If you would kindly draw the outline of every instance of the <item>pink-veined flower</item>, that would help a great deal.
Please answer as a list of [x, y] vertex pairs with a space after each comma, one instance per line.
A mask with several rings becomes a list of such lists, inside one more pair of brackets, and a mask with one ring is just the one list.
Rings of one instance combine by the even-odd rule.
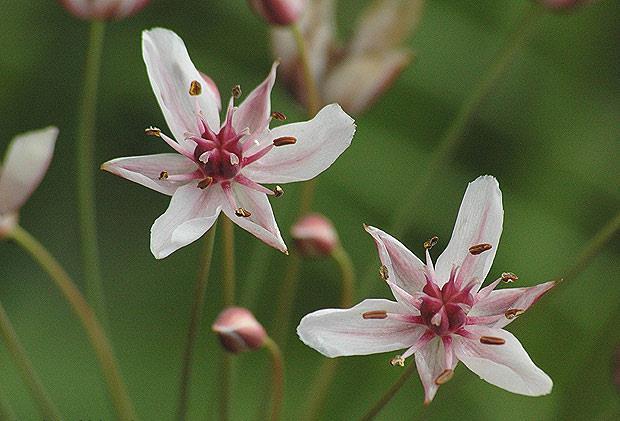
[[148, 4], [149, 0], [59, 0], [62, 5], [70, 12], [74, 15], [79, 18], [88, 20], [92, 19], [99, 20], [105, 20], [122, 19], [136, 13]]
[[58, 132], [57, 127], [49, 127], [44, 129], [29, 132], [16, 136], [10, 143], [0, 169], [0, 238], [8, 234], [18, 221], [18, 214], [20, 209], [39, 185], [47, 170], [51, 161]]
[[425, 243], [426, 264], [419, 259], [396, 239], [375, 227], [365, 227], [376, 243], [382, 265], [379, 271], [397, 300], [368, 299], [349, 309], [325, 309], [309, 314], [302, 319], [297, 331], [302, 341], [328, 357], [362, 355], [407, 349], [390, 361], [394, 365], [404, 365], [406, 359], [413, 355], [425, 392], [425, 402], [429, 403], [434, 398], [439, 386], [450, 379], [459, 360], [484, 380], [511, 392], [533, 396], [548, 394], [552, 388], [552, 380], [534, 364], [516, 337], [503, 328], [524, 312], [554, 285], [552, 281], [532, 287], [495, 289], [499, 283], [517, 280], [513, 273], [503, 273], [501, 277], [484, 288], [480, 288], [491, 267], [502, 231], [503, 213], [501, 195], [497, 181], [491, 176], [482, 176], [470, 184], [464, 196], [450, 242], [434, 266], [428, 250], [437, 242], [436, 236]]
[[176, 153], [171, 153], [114, 159], [103, 164], [103, 169], [172, 197], [169, 207], [155, 222], [151, 230], [151, 250], [156, 258], [163, 258], [200, 237], [211, 227], [222, 212], [238, 225], [268, 244], [286, 253], [287, 249], [276, 223], [268, 196], [280, 196], [284, 190], [279, 186], [269, 189], [260, 183], [286, 183], [311, 179], [329, 167], [349, 145], [355, 131], [354, 121], [336, 104], [327, 105], [310, 121], [268, 128], [272, 118], [283, 119], [283, 114], [270, 111], [270, 93], [275, 81], [277, 62], [273, 65], [268, 77], [237, 107], [233, 104], [241, 89], [234, 87], [223, 123], [219, 121], [220, 97], [216, 86], [207, 76], [196, 70], [181, 39], [172, 31], [158, 28], [143, 32], [143, 54], [152, 87], [175, 140], [153, 127], [147, 129], [146, 134], [162, 138]]

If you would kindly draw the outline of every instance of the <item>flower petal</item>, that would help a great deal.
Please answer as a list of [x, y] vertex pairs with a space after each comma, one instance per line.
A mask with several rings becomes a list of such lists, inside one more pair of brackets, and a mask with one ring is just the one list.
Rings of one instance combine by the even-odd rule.
[[339, 105], [332, 104], [325, 107], [310, 121], [279, 126], [259, 140], [256, 150], [270, 144], [275, 138], [293, 136], [298, 140], [294, 145], [275, 147], [263, 157], [242, 169], [245, 176], [258, 183], [283, 183], [308, 180], [316, 176], [328, 168], [350, 144], [355, 130], [354, 120], [343, 111]]
[[166, 171], [169, 176], [188, 174], [193, 172], [198, 168], [194, 162], [182, 155], [174, 153], [168, 153], [166, 154], [159, 154], [140, 156], [119, 158], [111, 160], [101, 165], [101, 169], [170, 196], [182, 185], [187, 184], [187, 181], [160, 180], [161, 172]]
[[[468, 315], [478, 317], [484, 316], [505, 315], [508, 310], [512, 309], [516, 309], [524, 311], [534, 304], [538, 299], [548, 291], [555, 286], [555, 282], [551, 281], [531, 287], [517, 288], [508, 288], [492, 291], [489, 296], [474, 304]], [[490, 327], [498, 328], [502, 328], [512, 322], [515, 318], [509, 319], [506, 317], [502, 317]]]
[[211, 129], [215, 130], [219, 129], [218, 103], [211, 88], [202, 89], [202, 94], [192, 97], [189, 92], [191, 82], [203, 80], [202, 76], [195, 67], [190, 58], [184, 43], [180, 37], [172, 31], [161, 28], [143, 31], [142, 44], [143, 56], [151, 84], [167, 123], [177, 141], [189, 147], [194, 145], [184, 140], [184, 132], [198, 132], [197, 117], [196, 111], [201, 110]]
[[478, 326], [468, 326], [467, 330], [478, 338], [482, 336], [498, 337], [506, 342], [501, 345], [493, 345], [483, 344], [476, 338], [470, 339], [455, 335], [453, 336], [455, 353], [458, 359], [462, 361], [469, 369], [488, 382], [511, 392], [531, 396], [538, 396], [550, 393], [553, 384], [549, 376], [534, 364], [516, 337], [509, 332], [502, 329], [497, 329]]
[[178, 188], [174, 194], [167, 210], [154, 223], [151, 229], [151, 250], [154, 256], [158, 259], [166, 257], [178, 249], [187, 245], [201, 237], [216, 221], [221, 209], [224, 198], [220, 188], [211, 187], [204, 190], [197, 187], [196, 183], [190, 183]]
[[454, 370], [458, 362], [454, 358], [450, 367], [446, 367], [446, 358], [444, 346], [440, 337], [436, 337], [415, 353], [415, 361], [418, 372], [425, 391], [425, 403], [430, 403], [433, 399], [439, 387], [440, 386], [434, 382], [445, 369], [449, 369]]
[[233, 116], [233, 126], [238, 133], [246, 128], [250, 129], [250, 136], [260, 135], [269, 125], [271, 112], [270, 96], [275, 80], [278, 63], [276, 61], [272, 66], [270, 73], [264, 81], [254, 89], [240, 105]]
[[424, 274], [425, 266], [423, 262], [419, 259], [401, 243], [393, 237], [381, 230], [371, 226], [365, 226], [365, 230], [372, 236], [375, 242], [379, 255], [382, 264], [386, 266], [388, 270], [388, 280], [396, 284], [410, 294], [421, 291], [426, 282]]
[[285, 253], [288, 253], [287, 248], [283, 240], [278, 227], [270, 204], [265, 193], [261, 193], [237, 183], [233, 183], [233, 192], [239, 206], [247, 210], [252, 214], [248, 217], [240, 217], [235, 214], [235, 211], [228, 202], [224, 202], [222, 210], [233, 222], [252, 234], [267, 244]]
[[0, 174], [0, 214], [6, 214], [17, 212], [39, 185], [49, 166], [53, 153], [58, 132], [57, 127], [49, 127], [44, 129], [29, 132], [16, 136], [9, 145]]
[[409, 347], [415, 344], [427, 329], [422, 326], [388, 318], [384, 319], [363, 319], [362, 314], [369, 311], [385, 311], [389, 313], [403, 314], [407, 312], [407, 308], [399, 303], [383, 299], [368, 299], [349, 309], [323, 309], [307, 315], [302, 319], [297, 329], [300, 339], [307, 345], [315, 349], [324, 355], [331, 358], [340, 356], [363, 355], [392, 351]]
[[[439, 257], [436, 264], [436, 282], [441, 287], [448, 279], [453, 265], [460, 266], [458, 278], [464, 286], [473, 283], [481, 285], [490, 270], [498, 245], [502, 230], [503, 216], [502, 197], [497, 180], [491, 176], [481, 176], [469, 184], [461, 204], [450, 242], [445, 250]], [[469, 253], [469, 247], [483, 243], [491, 244], [492, 248], [475, 256]]]

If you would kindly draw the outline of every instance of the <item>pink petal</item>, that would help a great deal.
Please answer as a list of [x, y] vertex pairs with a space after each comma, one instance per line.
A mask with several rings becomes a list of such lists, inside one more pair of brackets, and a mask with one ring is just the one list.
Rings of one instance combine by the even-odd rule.
[[7, 214], [17, 212], [39, 185], [47, 170], [51, 161], [58, 133], [58, 129], [54, 127], [50, 127], [43, 129], [29, 132], [16, 136], [9, 145], [0, 173], [0, 214]]
[[425, 327], [393, 319], [363, 319], [362, 314], [369, 311], [384, 311], [397, 314], [406, 314], [408, 310], [402, 304], [383, 299], [368, 299], [349, 309], [326, 309], [317, 311], [307, 315], [302, 319], [297, 329], [300, 339], [307, 345], [330, 358], [342, 356], [363, 355], [392, 351], [412, 347], [426, 331]]
[[[488, 382], [511, 392], [531, 396], [538, 396], [550, 393], [553, 385], [552, 380], [539, 368], [533, 362], [518, 340], [511, 333], [504, 330], [479, 326], [468, 326], [467, 330], [477, 338], [468, 339], [454, 334], [454, 348], [457, 358], [463, 362], [469, 369]], [[494, 345], [482, 344], [479, 340], [479, 336], [489, 336], [504, 339], [505, 343], [501, 345]]]
[[[492, 291], [489, 296], [474, 304], [468, 315], [477, 317], [486, 316], [504, 315], [509, 309], [517, 309], [525, 311], [531, 306], [543, 295], [548, 291], [555, 286], [555, 282], [551, 281], [531, 287], [517, 288], [508, 288]], [[502, 328], [512, 322], [513, 319], [502, 317], [490, 327]]]
[[386, 266], [388, 270], [388, 280], [402, 288], [410, 294], [421, 291], [426, 282], [424, 274], [425, 266], [423, 262], [419, 259], [401, 243], [393, 237], [379, 229], [371, 226], [366, 226], [365, 229], [374, 239], [382, 265]]
[[276, 61], [272, 66], [270, 73], [264, 81], [252, 91], [244, 101], [240, 105], [233, 117], [233, 126], [238, 133], [246, 128], [249, 128], [251, 137], [261, 134], [269, 125], [271, 113], [270, 96], [275, 80], [278, 63]]
[[227, 201], [223, 205], [222, 210], [233, 222], [252, 234], [267, 244], [285, 253], [288, 253], [287, 248], [282, 238], [266, 194], [258, 192], [237, 183], [233, 183], [233, 189], [234, 195], [238, 206], [247, 210], [251, 213], [251, 217], [240, 217], [235, 214], [235, 211]]
[[196, 164], [192, 161], [184, 156], [174, 153], [168, 153], [166, 154], [160, 154], [130, 157], [120, 158], [115, 159], [102, 164], [101, 169], [142, 185], [164, 194], [172, 196], [179, 186], [189, 183], [186, 181], [160, 180], [161, 171], [166, 171], [169, 176], [188, 174], [194, 172], [197, 168]]
[[217, 86], [213, 80], [207, 75], [201, 72], [200, 73], [206, 85], [202, 87], [210, 91], [210, 93], [213, 97], [215, 99], [218, 111], [218, 112], [221, 111], [221, 96], [217, 87]]
[[151, 229], [151, 250], [154, 256], [158, 259], [166, 257], [178, 249], [187, 245], [201, 237], [216, 221], [225, 200], [220, 188], [213, 186], [205, 190], [198, 188], [196, 183], [191, 183], [178, 188], [173, 195], [167, 211], [155, 221]]
[[[503, 218], [502, 197], [497, 180], [491, 176], [481, 176], [469, 184], [461, 204], [450, 242], [445, 250], [439, 257], [436, 264], [436, 281], [440, 287], [448, 280], [452, 266], [456, 265], [460, 267], [458, 278], [465, 286], [473, 282], [478, 286], [482, 284], [490, 269], [497, 249], [502, 229]], [[493, 245], [491, 249], [475, 256], [469, 253], [470, 246], [485, 243]]]
[[279, 126], [261, 139], [255, 149], [259, 150], [272, 143], [274, 139], [287, 136], [294, 136], [298, 141], [293, 145], [275, 147], [266, 155], [242, 170], [245, 176], [259, 183], [282, 183], [308, 180], [316, 176], [328, 168], [350, 144], [355, 130], [354, 120], [350, 117], [336, 104], [332, 104], [325, 107], [310, 121]]
[[202, 89], [202, 94], [190, 97], [189, 90], [191, 82], [204, 80], [202, 74], [196, 69], [189, 56], [185, 45], [180, 37], [170, 30], [159, 28], [144, 31], [142, 39], [143, 56], [151, 84], [167, 123], [177, 141], [190, 147], [190, 143], [184, 140], [184, 132], [198, 132], [197, 113], [198, 109], [202, 112], [211, 129], [215, 130], [219, 129], [218, 103], [210, 88]]
[[435, 381], [445, 369], [449, 369], [454, 370], [458, 362], [455, 358], [450, 366], [446, 366], [446, 356], [444, 346], [440, 337], [436, 337], [415, 353], [415, 361], [419, 375], [425, 391], [425, 403], [430, 403], [433, 399], [439, 387]]

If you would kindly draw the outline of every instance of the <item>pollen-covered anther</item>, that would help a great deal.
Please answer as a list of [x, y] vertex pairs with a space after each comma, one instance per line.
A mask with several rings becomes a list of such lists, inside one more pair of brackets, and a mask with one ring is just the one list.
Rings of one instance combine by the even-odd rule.
[[433, 236], [428, 240], [425, 241], [423, 245], [424, 249], [430, 249], [436, 245], [438, 241], [438, 237], [437, 236]]
[[399, 366], [404, 367], [405, 363], [405, 359], [400, 355], [397, 355], [389, 361], [392, 366]]
[[491, 249], [492, 245], [488, 243], [482, 243], [480, 244], [474, 245], [470, 247], [469, 248], [469, 253], [473, 255], [478, 255], [482, 253]]
[[276, 185], [273, 189], [274, 196], [276, 197], [280, 197], [284, 194], [284, 190], [278, 185]]
[[446, 383], [450, 380], [451, 380], [455, 372], [451, 369], [444, 369], [442, 372], [434, 381], [436, 385], [442, 385]]
[[381, 265], [379, 269], [379, 273], [381, 277], [384, 281], [387, 281], [389, 278], [389, 271], [386, 265]]
[[235, 209], [235, 215], [239, 217], [243, 217], [246, 218], [251, 216], [251, 212], [243, 208], [239, 207], [240, 208]]
[[296, 138], [292, 136], [283, 136], [285, 137], [280, 137], [273, 140], [273, 145], [277, 147], [282, 146], [295, 144], [297, 142], [297, 138]]
[[510, 309], [505, 312], [505, 317], [510, 320], [511, 320], [519, 316], [525, 312], [525, 310], [521, 309], [513, 308], [515, 309]]
[[481, 336], [479, 340], [481, 344], [492, 345], [501, 345], [505, 344], [505, 340], [503, 338], [488, 336]]
[[146, 128], [144, 132], [145, 132], [145, 135], [155, 137], [160, 137], [161, 135], [161, 131], [160, 129], [156, 127], [151, 126], [147, 128]]
[[365, 312], [362, 314], [362, 318], [365, 319], [385, 319], [388, 317], [386, 311], [376, 310], [378, 311], [371, 311]]
[[192, 96], [197, 96], [201, 94], [202, 92], [202, 87], [200, 83], [198, 81], [194, 80], [190, 83], [189, 92], [189, 94]]
[[287, 117], [284, 113], [275, 111], [276, 112], [272, 112], [271, 117], [276, 120], [283, 121], [284, 121], [288, 118]]
[[242, 94], [242, 91], [240, 85], [236, 85], [232, 88], [231, 92], [232, 96], [236, 99], [240, 98]]
[[159, 176], [159, 180], [164, 180], [168, 179], [169, 175], [169, 173], [165, 170], [161, 172]]
[[213, 177], [208, 176], [199, 182], [197, 186], [201, 189], [205, 189], [210, 186], [213, 182]]
[[510, 283], [515, 281], [519, 279], [519, 278], [516, 274], [509, 272], [503, 272], [501, 276], [502, 281], [506, 283]]

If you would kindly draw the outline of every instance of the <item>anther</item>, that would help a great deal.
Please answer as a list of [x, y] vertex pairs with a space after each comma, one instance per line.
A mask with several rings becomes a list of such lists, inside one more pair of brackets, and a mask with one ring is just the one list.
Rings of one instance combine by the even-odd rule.
[[201, 189], [205, 189], [211, 185], [213, 181], [213, 177], [207, 176], [209, 177], [207, 177], [199, 182], [197, 186]]
[[385, 319], [388, 317], [386, 311], [377, 310], [379, 311], [371, 311], [365, 312], [362, 314], [362, 318], [365, 319]]
[[482, 253], [491, 249], [492, 245], [487, 243], [484, 243], [480, 244], [474, 245], [469, 248], [469, 253], [473, 255], [478, 255]]
[[505, 312], [505, 317], [510, 320], [511, 320], [519, 316], [525, 312], [525, 311], [526, 310], [514, 308], [516, 309], [510, 309]]
[[379, 273], [381, 277], [384, 281], [387, 281], [389, 277], [389, 271], [386, 265], [381, 265], [379, 269]]
[[455, 372], [451, 369], [445, 369], [434, 381], [436, 385], [442, 385], [448, 382], [453, 377], [454, 373]]
[[515, 281], [519, 279], [517, 275], [513, 273], [509, 272], [503, 272], [501, 276], [502, 281], [506, 283], [510, 283]]
[[290, 145], [294, 144], [298, 141], [295, 137], [291, 136], [283, 136], [285, 137], [280, 137], [273, 140], [273, 145], [277, 147], [280, 146]]
[[246, 218], [251, 216], [251, 212], [245, 209], [240, 207], [240, 208], [235, 209], [235, 215], [239, 217], [242, 217]]
[[232, 92], [232, 96], [236, 99], [240, 98], [242, 94], [242, 91], [240, 85], [235, 85], [232, 89], [231, 94]]
[[164, 180], [168, 179], [169, 175], [169, 173], [165, 170], [161, 172], [159, 176], [159, 180]]
[[398, 366], [396, 365], [403, 367], [405, 363], [405, 359], [400, 355], [397, 355], [389, 361], [392, 366]]
[[234, 153], [230, 155], [230, 164], [234, 166], [239, 164], [239, 157], [235, 154]]
[[274, 196], [277, 197], [281, 197], [284, 193], [283, 189], [278, 185], [277, 185], [273, 188]]
[[479, 340], [481, 344], [492, 345], [501, 345], [505, 344], [505, 340], [503, 338], [488, 336], [481, 336]]
[[434, 236], [429, 239], [430, 240], [425, 241], [423, 245], [424, 249], [430, 249], [436, 245], [438, 241], [438, 237], [436, 236]]
[[275, 111], [276, 112], [272, 112], [271, 116], [273, 119], [281, 121], [285, 121], [287, 118], [285, 114], [284, 113]]
[[192, 96], [196, 96], [200, 95], [202, 91], [202, 87], [200, 83], [198, 81], [194, 80], [190, 83], [189, 92], [189, 94]]
[[158, 128], [151, 126], [145, 129], [145, 135], [150, 136], [156, 137], [160, 137], [161, 133], [161, 130]]

